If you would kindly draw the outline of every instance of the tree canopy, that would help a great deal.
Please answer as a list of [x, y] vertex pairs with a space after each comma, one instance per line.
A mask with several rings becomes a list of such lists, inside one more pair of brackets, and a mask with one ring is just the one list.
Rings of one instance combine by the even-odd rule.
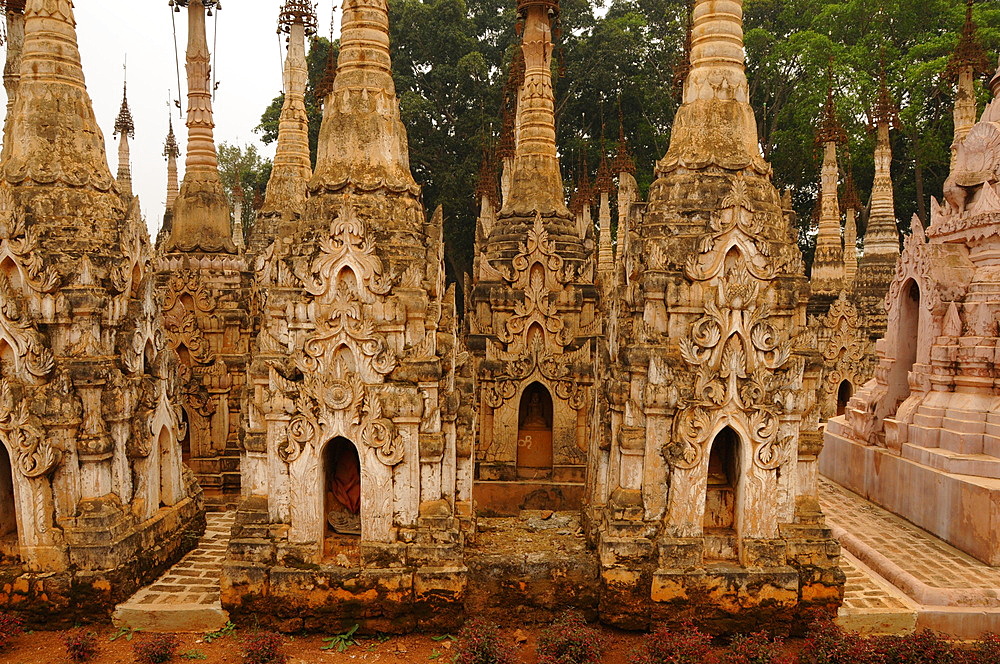
[[[914, 213], [927, 221], [929, 196], [940, 194], [949, 164], [954, 83], [945, 73], [965, 20], [966, 0], [744, 0], [748, 76], [762, 150], [773, 166], [776, 185], [790, 190], [800, 223], [802, 248], [810, 254], [809, 220], [816, 201], [821, 157], [814, 139], [831, 72], [838, 114], [849, 138], [841, 150], [841, 168], [850, 168], [862, 202], [868, 202], [874, 173], [870, 115], [882, 67], [899, 112], [901, 128], [893, 133], [893, 172], [897, 217], [905, 229]], [[500, 130], [503, 86], [517, 43], [514, 2], [494, 0], [389, 0], [394, 79], [408, 133], [412, 168], [428, 208], [444, 206], [449, 267], [454, 277], [469, 271], [477, 206], [474, 193], [481, 158], [495, 143]], [[620, 121], [637, 165], [636, 177], [644, 192], [652, 181], [655, 162], [666, 152], [672, 119], [681, 98], [675, 78], [683, 63], [689, 9], [688, 0], [562, 0], [554, 67], [558, 138], [567, 193], [585, 155], [592, 177], [599, 160], [603, 133], [605, 151], [612, 152]], [[315, 93], [332, 43], [316, 38], [309, 52], [310, 137], [314, 151], [321, 111]], [[1000, 52], [1000, 3], [982, 2], [973, 6], [979, 39], [988, 54]], [[278, 97], [263, 115], [260, 128], [265, 142], [275, 139], [282, 98]], [[979, 77], [980, 109], [989, 96]]]

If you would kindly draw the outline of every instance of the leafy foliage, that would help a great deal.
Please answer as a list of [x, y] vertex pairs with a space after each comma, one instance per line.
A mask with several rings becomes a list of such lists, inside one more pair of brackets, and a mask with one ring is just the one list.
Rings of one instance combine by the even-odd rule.
[[164, 664], [173, 660], [179, 643], [178, 638], [172, 634], [154, 634], [145, 637], [133, 645], [137, 663], [143, 664]]
[[700, 631], [693, 624], [687, 623], [675, 630], [663, 625], [647, 636], [641, 645], [631, 658], [631, 664], [701, 664], [706, 661], [712, 651], [712, 637]]
[[287, 661], [287, 657], [282, 651], [284, 640], [281, 635], [273, 632], [254, 632], [245, 637], [243, 642], [242, 655], [244, 664], [283, 664]]
[[17, 616], [13, 614], [5, 612], [0, 612], [0, 651], [2, 651], [10, 644], [10, 640], [23, 633], [23, 621]]
[[64, 638], [68, 659], [73, 662], [87, 662], [94, 658], [98, 651], [97, 637], [95, 633], [78, 628], [70, 631], [65, 634]]
[[510, 649], [502, 641], [497, 627], [481, 619], [473, 619], [465, 624], [458, 637], [458, 650], [454, 660], [456, 664], [513, 664], [513, 659]]
[[602, 633], [588, 625], [580, 613], [571, 611], [563, 614], [550, 626], [540, 633], [537, 648], [539, 664], [598, 664], [607, 645]]
[[739, 635], [733, 638], [728, 649], [719, 658], [719, 664], [793, 664], [794, 660], [791, 656], [785, 654], [783, 642], [780, 637], [770, 637], [766, 632], [758, 632], [747, 635]]

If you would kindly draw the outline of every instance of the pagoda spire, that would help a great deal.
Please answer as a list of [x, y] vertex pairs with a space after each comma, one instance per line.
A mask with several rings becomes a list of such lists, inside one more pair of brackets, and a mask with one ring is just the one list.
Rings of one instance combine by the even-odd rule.
[[876, 133], [875, 170], [871, 201], [871, 208], [867, 228], [864, 238], [864, 255], [868, 256], [876, 254], [898, 256], [900, 252], [898, 230], [895, 216], [893, 188], [890, 171], [892, 158], [889, 129], [898, 128], [898, 116], [888, 88], [884, 66], [880, 72], [879, 89], [873, 114]]
[[836, 152], [838, 144], [846, 141], [846, 135], [837, 118], [833, 86], [832, 62], [829, 74], [828, 94], [816, 139], [823, 149], [823, 161], [821, 171], [821, 182], [820, 209], [816, 250], [812, 270], [812, 294], [833, 296], [843, 289], [844, 282], [844, 254], [841, 242], [840, 209], [838, 198], [839, 169]]
[[305, 38], [316, 33], [316, 12], [311, 0], [286, 0], [279, 17], [278, 34], [288, 34], [288, 47], [284, 70], [284, 99], [280, 117], [276, 151], [271, 174], [260, 213], [279, 212], [301, 215], [304, 210], [308, 184], [312, 174], [308, 133], [308, 118], [305, 105], [305, 95], [308, 78], [305, 45]]
[[519, 0], [517, 10], [523, 24], [521, 50], [524, 57], [524, 76], [516, 128], [517, 134], [509, 197], [504, 200], [500, 216], [522, 216], [538, 212], [545, 215], [571, 216], [565, 204], [562, 179], [556, 145], [554, 106], [551, 67], [553, 47], [552, 37], [553, 23], [558, 19], [559, 9], [558, 0]]
[[975, 0], [966, 0], [966, 16], [959, 42], [949, 61], [945, 75], [956, 83], [956, 95], [953, 113], [954, 121], [954, 138], [951, 148], [951, 168], [954, 169], [958, 145], [976, 123], [977, 113], [974, 83], [975, 73], [985, 73], [990, 71], [990, 63], [978, 39], [977, 27], [973, 19], [973, 7]]
[[163, 155], [167, 162], [167, 196], [166, 205], [168, 209], [172, 208], [176, 199], [178, 192], [178, 177], [177, 160], [180, 156], [180, 150], [174, 132], [172, 124], [172, 117], [168, 117], [168, 122], [169, 130], [165, 141]]
[[399, 106], [391, 73], [387, 0], [344, 0], [341, 36], [337, 70], [332, 89], [325, 103], [314, 175], [310, 183], [310, 190], [338, 190], [350, 184], [364, 191], [385, 187], [393, 191], [409, 190], [414, 195], [420, 192], [410, 172], [406, 130], [400, 118]]
[[6, 39], [7, 53], [3, 77], [4, 86], [7, 94], [7, 110], [4, 127], [3, 156], [7, 155], [9, 145], [8, 134], [9, 121], [16, 96], [18, 83], [20, 78], [20, 65], [24, 39], [24, 20], [25, 0], [8, 0], [5, 4], [6, 24]]
[[749, 103], [749, 87], [745, 71], [745, 52], [743, 43], [742, 0], [696, 0], [692, 11], [690, 61], [684, 85], [682, 104], [676, 115], [667, 154], [657, 165], [657, 176], [672, 170], [681, 162], [690, 168], [699, 168], [713, 164], [731, 170], [738, 170], [751, 165], [760, 173], [769, 173], [770, 169], [764, 161], [760, 150], [754, 113]]
[[130, 154], [129, 139], [134, 138], [134, 123], [127, 99], [127, 81], [123, 86], [123, 98], [121, 107], [115, 123], [113, 136], [117, 136], [119, 140], [117, 181], [121, 195], [127, 200], [133, 196], [132, 187], [132, 177], [130, 163]]
[[852, 288], [858, 269], [857, 230], [857, 213], [864, 209], [857, 192], [853, 177], [853, 171], [849, 153], [846, 160], [846, 174], [843, 199], [841, 200], [842, 210], [845, 216], [844, 235], [844, 252], [843, 256], [844, 268], [844, 280], [846, 288]]
[[219, 10], [218, 0], [168, 0], [177, 12], [182, 7], [187, 7], [189, 20], [186, 65], [188, 85], [188, 105], [186, 126], [188, 130], [184, 180], [174, 204], [174, 213], [172, 227], [166, 250], [236, 253], [237, 249], [233, 243], [229, 205], [220, 180], [214, 134], [214, 123], [212, 103], [210, 53], [208, 48], [206, 30], [206, 11]]
[[612, 170], [607, 160], [604, 136], [604, 128], [602, 124], [601, 139], [601, 155], [596, 180], [596, 190], [599, 196], [598, 219], [599, 230], [598, 263], [598, 272], [607, 275], [613, 270], [614, 254], [611, 229], [610, 197], [614, 187]]
[[89, 185], [106, 192], [113, 184], [106, 156], [104, 138], [99, 128], [87, 90], [81, 64], [71, 0], [28, 0], [24, 14], [24, 36], [19, 79], [14, 105], [8, 118], [7, 135], [4, 150], [3, 173], [8, 182], [33, 181], [46, 184], [59, 182], [77, 187]]

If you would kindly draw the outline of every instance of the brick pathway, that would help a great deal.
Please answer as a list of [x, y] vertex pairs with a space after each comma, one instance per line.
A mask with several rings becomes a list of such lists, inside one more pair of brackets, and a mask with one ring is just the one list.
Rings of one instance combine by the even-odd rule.
[[976, 589], [987, 588], [1000, 588], [1000, 568], [991, 567], [971, 557], [914, 525], [828, 480], [820, 478], [820, 499], [822, 507], [832, 525], [841, 527], [866, 545], [892, 559], [901, 569], [932, 588]]
[[897, 632], [928, 628], [962, 638], [976, 638], [986, 631], [1000, 632], [1000, 569], [984, 564], [914, 525], [821, 476], [819, 484], [820, 502], [829, 526], [842, 545], [841, 567], [847, 577], [844, 603], [838, 620], [844, 627], [871, 632]]
[[206, 632], [220, 629], [227, 621], [228, 617], [221, 607], [219, 586], [222, 568], [235, 515], [234, 511], [207, 514], [206, 532], [196, 547], [152, 584], [141, 589], [127, 601], [117, 607], [113, 619], [115, 624], [149, 632], [161, 631]]

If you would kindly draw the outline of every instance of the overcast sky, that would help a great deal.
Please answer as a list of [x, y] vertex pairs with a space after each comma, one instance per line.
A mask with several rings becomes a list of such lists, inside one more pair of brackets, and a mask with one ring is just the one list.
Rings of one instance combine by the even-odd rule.
[[[135, 137], [131, 144], [133, 185], [154, 238], [165, 206], [166, 164], [161, 152], [168, 128], [168, 111], [172, 111], [174, 126], [183, 156], [178, 163], [182, 175], [187, 132], [175, 106], [167, 104], [170, 93], [177, 99], [177, 73], [175, 65], [172, 14], [176, 23], [181, 83], [186, 92], [184, 62], [187, 34], [187, 9], [173, 15], [166, 0], [74, 0], [78, 37], [87, 87], [106, 142], [109, 165], [113, 173], [117, 172], [117, 142], [112, 137], [114, 122], [121, 104], [124, 61], [127, 55], [128, 100], [135, 121]], [[217, 24], [216, 77], [219, 84], [214, 102], [216, 142], [256, 143], [265, 155], [272, 158], [274, 146], [264, 146], [253, 131], [268, 103], [280, 93], [284, 42], [276, 34], [276, 20], [284, 0], [222, 0], [223, 8], [208, 23], [210, 49]], [[339, 19], [339, 0], [318, 0], [320, 35], [329, 35], [332, 5], [336, 4]], [[6, 96], [0, 87], [0, 97], [6, 105]]]

